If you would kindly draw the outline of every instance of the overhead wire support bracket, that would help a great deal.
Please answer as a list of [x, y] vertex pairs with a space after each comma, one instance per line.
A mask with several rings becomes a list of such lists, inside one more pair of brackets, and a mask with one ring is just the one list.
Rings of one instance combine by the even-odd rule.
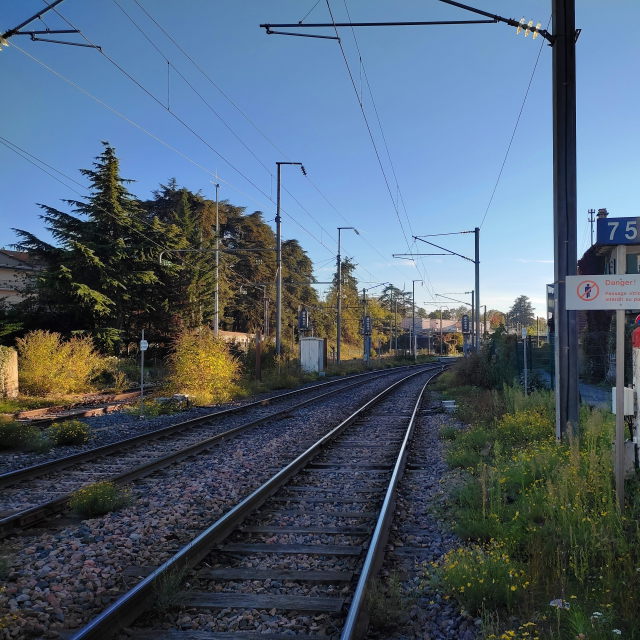
[[[274, 31], [269, 28], [269, 25], [260, 25], [261, 27], [265, 27], [267, 35], [275, 34], [276, 35], [281, 35], [303, 37], [315, 38], [324, 39], [339, 40], [339, 37], [335, 36], [325, 36], [317, 34], [296, 33], [279, 31]], [[277, 24], [273, 26], [278, 26]], [[299, 26], [298, 24], [294, 26]]]
[[[35, 41], [53, 43], [79, 47], [92, 48], [102, 51], [101, 46], [97, 45], [64, 41], [52, 39], [45, 38], [41, 38], [31, 34], [31, 41]], [[21, 32], [15, 35], [22, 35], [22, 32]]]
[[[436, 21], [414, 21], [392, 22], [364, 22], [306, 23], [261, 24], [260, 27], [265, 29], [267, 34], [274, 33], [279, 33], [272, 30], [272, 27], [279, 28], [324, 28], [347, 27], [413, 26], [425, 26], [448, 25], [471, 24], [494, 24], [499, 21], [496, 19], [487, 19], [485, 20], [458, 20]], [[298, 35], [296, 34], [284, 34], [287, 35]]]
[[[455, 0], [438, 0], [441, 2], [481, 15], [485, 16], [492, 19], [492, 21], [505, 23], [517, 29], [523, 26], [521, 22], [510, 18], [506, 18], [497, 14], [493, 14], [459, 2]], [[531, 30], [545, 38], [552, 47], [555, 41], [555, 36], [551, 34], [545, 29], [540, 29], [536, 28]]]
[[32, 41], [36, 41], [98, 49], [101, 51], [101, 47], [91, 44], [80, 43], [37, 37], [40, 35], [51, 35], [60, 34], [81, 33], [76, 29], [37, 30], [21, 31], [21, 29], [36, 20], [41, 19], [42, 15], [53, 9], [64, 0], [56, 0], [12, 29], [0, 34], [0, 51], [3, 46], [8, 46], [8, 38], [18, 35], [28, 35]]
[[470, 258], [446, 248], [436, 244], [423, 239], [422, 237], [413, 235], [413, 238], [447, 252], [447, 253], [442, 255], [454, 255], [464, 259], [471, 262], [475, 264], [476, 260]]
[[429, 256], [440, 255], [451, 255], [448, 253], [416, 253], [402, 254], [398, 254], [394, 253], [391, 257], [398, 258], [404, 258], [409, 259], [413, 257]]

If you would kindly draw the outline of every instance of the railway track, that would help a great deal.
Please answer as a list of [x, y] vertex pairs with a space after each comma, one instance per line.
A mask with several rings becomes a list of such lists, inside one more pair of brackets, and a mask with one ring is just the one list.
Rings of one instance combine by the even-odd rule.
[[197, 621], [200, 631], [181, 632], [180, 618], [175, 607], [164, 613], [145, 613], [142, 622], [123, 636], [142, 639], [249, 638], [323, 640], [339, 637], [343, 640], [362, 637], [367, 621], [367, 590], [381, 563], [393, 512], [395, 491], [405, 465], [410, 442], [427, 383], [443, 369], [414, 372], [393, 383], [373, 397], [157, 568], [134, 567], [128, 574], [147, 576], [73, 636], [72, 640], [109, 638], [153, 607], [165, 590], [186, 581], [190, 587], [178, 594], [175, 601]]
[[[266, 422], [272, 422], [284, 418], [292, 411], [334, 395], [351, 390], [365, 382], [396, 373], [398, 369], [358, 375], [280, 394], [271, 398], [216, 412], [194, 419], [52, 461], [0, 475], [0, 486], [3, 490], [0, 500], [0, 537], [34, 526], [65, 510], [72, 492], [83, 486], [102, 480], [123, 484], [148, 475], [160, 469], [205, 452], [225, 440]], [[243, 413], [253, 413], [251, 420], [229, 426], [227, 419]], [[268, 406], [274, 403], [284, 403], [285, 407], [274, 411]], [[299, 396], [310, 395], [309, 399], [299, 400]]]

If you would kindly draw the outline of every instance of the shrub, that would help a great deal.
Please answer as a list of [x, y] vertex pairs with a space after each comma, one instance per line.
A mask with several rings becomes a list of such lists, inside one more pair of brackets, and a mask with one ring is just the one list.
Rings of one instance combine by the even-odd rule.
[[190, 400], [185, 400], [177, 398], [166, 398], [162, 399], [156, 399], [140, 401], [128, 406], [124, 411], [131, 415], [141, 415], [147, 418], [156, 417], [162, 415], [169, 415], [183, 411], [188, 410], [191, 406]]
[[451, 441], [455, 440], [460, 432], [458, 428], [448, 425], [446, 425], [442, 427], [441, 426], [439, 434], [441, 439]]
[[60, 334], [47, 331], [38, 330], [16, 340], [19, 353], [19, 372], [21, 389], [26, 393], [38, 396], [88, 391], [91, 381], [104, 367], [104, 359], [95, 351], [91, 337], [74, 337], [64, 342]]
[[503, 544], [498, 542], [492, 542], [487, 546], [476, 545], [454, 549], [445, 555], [440, 564], [433, 563], [436, 580], [467, 609], [472, 612], [503, 607], [510, 608], [519, 600], [529, 585], [526, 573], [519, 563], [514, 562], [506, 551]]
[[0, 449], [10, 449], [37, 452], [43, 452], [51, 449], [51, 443], [44, 433], [40, 431], [36, 426], [21, 424], [17, 422], [7, 422], [5, 423], [0, 423]]
[[236, 358], [231, 355], [227, 346], [222, 340], [217, 339], [210, 328], [203, 327], [184, 332], [175, 339], [168, 361], [169, 372], [168, 383], [173, 392], [184, 393], [193, 397], [198, 404], [212, 404], [230, 400], [237, 389], [240, 365]]
[[111, 482], [103, 481], [82, 488], [76, 491], [69, 500], [69, 505], [72, 510], [80, 515], [90, 517], [101, 515], [120, 509], [130, 503], [131, 497], [129, 492], [122, 489]]
[[487, 430], [480, 428], [476, 428], [459, 432], [456, 438], [447, 451], [445, 457], [447, 464], [452, 467], [458, 467], [467, 468], [474, 467], [490, 454], [492, 446], [492, 439], [490, 434]]
[[79, 420], [69, 420], [52, 424], [49, 430], [49, 436], [51, 440], [56, 446], [67, 445], [77, 445], [86, 443], [89, 439], [90, 431], [89, 426], [85, 423]]
[[497, 439], [507, 447], [520, 447], [527, 444], [547, 439], [552, 439], [554, 436], [554, 424], [539, 412], [534, 410], [525, 410], [510, 414], [506, 414], [497, 422], [495, 430]]

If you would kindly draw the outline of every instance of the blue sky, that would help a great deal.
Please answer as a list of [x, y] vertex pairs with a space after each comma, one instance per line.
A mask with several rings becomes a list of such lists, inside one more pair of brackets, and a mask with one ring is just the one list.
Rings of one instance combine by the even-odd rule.
[[[504, 25], [444, 26], [356, 30], [363, 67], [350, 31], [341, 29], [342, 43], [389, 181], [389, 194], [337, 41], [264, 35], [260, 22], [298, 22], [316, 2], [248, 0], [242, 2], [222, 0], [116, 0], [162, 51], [158, 54], [112, 0], [64, 0], [59, 12], [165, 105], [194, 130], [204, 143], [97, 51], [30, 41], [18, 36], [0, 54], [3, 94], [0, 135], [83, 184], [78, 169], [89, 166], [105, 139], [117, 148], [124, 176], [136, 179], [130, 190], [143, 199], [169, 178], [212, 197], [214, 174], [221, 176], [221, 197], [274, 219], [275, 161], [303, 161], [310, 179], [291, 166], [284, 169], [283, 220], [283, 236], [298, 238], [314, 261], [318, 280], [329, 280], [334, 268], [337, 226], [356, 226], [362, 235], [343, 232], [343, 253], [357, 261], [360, 281], [372, 283], [387, 281], [410, 290], [412, 279], [425, 279], [425, 286], [416, 284], [416, 303], [434, 299], [433, 293], [463, 292], [473, 288], [473, 265], [456, 257], [430, 256], [414, 264], [392, 258], [392, 254], [427, 249], [411, 243], [411, 235], [469, 230], [481, 225], [481, 303], [506, 310], [520, 293], [529, 296], [543, 315], [545, 284], [553, 279], [552, 216], [551, 48]], [[617, 0], [614, 11], [598, 0], [582, 0], [577, 8], [578, 44], [578, 243], [580, 254], [589, 244], [588, 208], [607, 207], [613, 216], [638, 216], [640, 147], [637, 31], [628, 26], [640, 21], [640, 2]], [[78, 195], [0, 144], [0, 246], [14, 242], [13, 226], [44, 235], [36, 202], [59, 206], [61, 199]], [[346, 0], [353, 21], [467, 19], [474, 16], [434, 0], [378, 1]], [[476, 0], [475, 6], [510, 17], [548, 24], [551, 2]], [[37, 0], [10, 0], [0, 10], [0, 29], [10, 28], [44, 6]], [[538, 54], [540, 58], [515, 137], [491, 206], [487, 209]], [[219, 87], [215, 88], [142, 12], [141, 5], [164, 26]], [[473, 256], [473, 235], [435, 238], [458, 253]], [[391, 169], [362, 70], [369, 79], [395, 172]], [[329, 21], [326, 0], [321, 0], [306, 21]], [[345, 0], [329, 0], [336, 20], [346, 21]], [[69, 28], [53, 11], [43, 18], [49, 28]], [[179, 70], [207, 101], [208, 107], [175, 72]], [[57, 176], [82, 193], [83, 187]], [[28, 56], [36, 57], [59, 77]], [[168, 80], [166, 57], [172, 65]]]

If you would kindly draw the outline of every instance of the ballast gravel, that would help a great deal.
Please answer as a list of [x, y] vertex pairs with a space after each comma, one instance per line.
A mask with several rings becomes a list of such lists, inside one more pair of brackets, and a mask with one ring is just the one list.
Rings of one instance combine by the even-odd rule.
[[[78, 628], [139, 579], [126, 577], [124, 570], [129, 567], [157, 566], [200, 531], [262, 483], [281, 467], [303, 451], [359, 404], [360, 395], [352, 390], [291, 413], [291, 417], [272, 423], [268, 423], [221, 444], [209, 452], [178, 464], [136, 482], [132, 488], [133, 503], [120, 511], [37, 535], [24, 534], [21, 538], [4, 541], [3, 554], [9, 560], [9, 573], [4, 590], [0, 594], [0, 638], [57, 638], [62, 630]], [[362, 382], [362, 395], [371, 396], [390, 382], [407, 374], [403, 372], [376, 381]]]
[[[394, 620], [394, 627], [369, 628], [368, 640], [475, 640], [479, 635], [481, 620], [464, 613], [456, 602], [433, 589], [425, 578], [425, 568], [462, 543], [451, 531], [444, 515], [446, 511], [447, 479], [450, 475], [449, 468], [443, 458], [443, 448], [439, 436], [440, 429], [444, 426], [462, 427], [448, 414], [424, 412], [417, 425], [408, 461], [409, 467], [401, 480], [387, 552], [381, 573], [383, 585], [388, 585], [388, 578], [394, 574], [401, 579], [405, 608]], [[432, 406], [432, 410], [438, 406], [437, 399]]]
[[[46, 452], [37, 453], [4, 451], [0, 453], [0, 474], [53, 460], [128, 438], [158, 430], [176, 423], [198, 418], [215, 412], [277, 397], [287, 391], [280, 390], [253, 395], [245, 400], [235, 401], [208, 407], [196, 407], [172, 414], [153, 417], [141, 417], [124, 408], [104, 415], [80, 419], [90, 427], [90, 437], [88, 442], [82, 445], [56, 447]], [[339, 378], [329, 378], [325, 381], [334, 380], [348, 384], [357, 380], [352, 375]], [[317, 382], [298, 387], [312, 391]], [[294, 396], [285, 402], [295, 403], [303, 398]], [[320, 387], [318, 394], [329, 389]], [[280, 406], [282, 401], [272, 406]]]

